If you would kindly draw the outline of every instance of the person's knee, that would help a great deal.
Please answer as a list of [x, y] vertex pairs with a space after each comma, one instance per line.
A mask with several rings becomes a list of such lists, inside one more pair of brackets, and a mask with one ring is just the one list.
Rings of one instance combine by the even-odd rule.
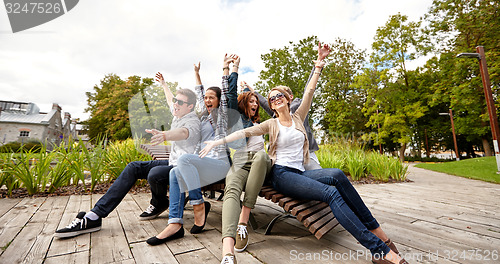
[[157, 183], [166, 180], [168, 180], [169, 176], [169, 173], [159, 167], [153, 167], [149, 172], [147, 176], [147, 179], [148, 183]]
[[345, 174], [344, 174], [342, 170], [334, 168], [335, 169], [331, 169], [332, 171], [332, 173], [335, 179], [336, 180], [340, 183], [341, 183], [349, 182], [349, 180]]
[[140, 161], [134, 161], [129, 163], [128, 163], [125, 168], [124, 170], [135, 170], [140, 167]]
[[189, 154], [185, 154], [181, 156], [180, 156], [177, 161], [178, 166], [182, 165], [186, 165], [190, 164], [193, 157], [193, 156], [198, 157], [195, 155]]
[[325, 186], [326, 188], [323, 193], [325, 194], [326, 198], [327, 201], [331, 201], [339, 205], [343, 204], [344, 202], [343, 198], [341, 197], [336, 187], [332, 186]]
[[252, 164], [255, 164], [266, 165], [268, 159], [269, 159], [267, 154], [261, 150], [254, 155], [253, 162]]

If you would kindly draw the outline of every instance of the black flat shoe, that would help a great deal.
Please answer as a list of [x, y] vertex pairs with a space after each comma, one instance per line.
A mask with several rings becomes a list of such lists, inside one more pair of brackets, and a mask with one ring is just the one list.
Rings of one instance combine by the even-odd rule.
[[211, 207], [211, 205], [210, 203], [205, 201], [204, 203], [205, 205], [205, 220], [202, 226], [193, 225], [193, 226], [190, 231], [191, 234], [195, 234], [200, 233], [202, 232], [207, 220], [207, 217]]
[[146, 241], [148, 244], [153, 246], [155, 245], [159, 245], [167, 242], [168, 241], [184, 237], [184, 229], [181, 225], [181, 227], [177, 232], [170, 236], [163, 239], [160, 239], [155, 236], [150, 238]]

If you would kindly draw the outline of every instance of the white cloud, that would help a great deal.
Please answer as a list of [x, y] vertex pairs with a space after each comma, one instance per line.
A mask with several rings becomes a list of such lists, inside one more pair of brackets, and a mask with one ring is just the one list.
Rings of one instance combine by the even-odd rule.
[[156, 71], [161, 71], [168, 81], [178, 81], [181, 88], [194, 86], [193, 64], [202, 61], [202, 79], [206, 85], [219, 85], [223, 53], [235, 53], [241, 56], [241, 67], [253, 70], [239, 75], [240, 79], [252, 83], [258, 81], [258, 75], [263, 66], [260, 56], [273, 48], [279, 48], [309, 36], [317, 35], [321, 41], [330, 42], [338, 37], [352, 41], [358, 48], [369, 49], [376, 29], [384, 25], [389, 16], [400, 12], [416, 20], [425, 13], [431, 4], [431, 0], [415, 0], [407, 1], [385, 0], [376, 1], [322, 0], [303, 1], [299, 0], [213, 0], [179, 1], [88, 0], [81, 2], [67, 14], [40, 26], [13, 34], [4, 8], [0, 8], [0, 100], [10, 100], [36, 102], [43, 111], [49, 111], [53, 102], [61, 104], [63, 111], [71, 113], [73, 117], [88, 118], [82, 111], [87, 106], [85, 92], [91, 92], [106, 74], [115, 73], [124, 79], [130, 76], [153, 77]]

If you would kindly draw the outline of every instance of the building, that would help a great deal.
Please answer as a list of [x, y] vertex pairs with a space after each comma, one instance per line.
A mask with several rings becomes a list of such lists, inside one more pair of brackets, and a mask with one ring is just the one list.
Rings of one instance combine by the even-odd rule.
[[40, 112], [39, 108], [36, 104], [32, 103], [8, 101], [0, 101], [0, 145], [15, 141], [19, 142], [38, 141], [44, 143], [52, 143], [46, 145], [50, 150], [52, 145], [59, 145], [63, 142], [68, 143], [70, 139], [77, 139], [76, 120], [71, 120], [71, 114], [66, 112], [62, 115], [61, 108], [58, 104], [54, 103], [50, 112], [46, 113]]

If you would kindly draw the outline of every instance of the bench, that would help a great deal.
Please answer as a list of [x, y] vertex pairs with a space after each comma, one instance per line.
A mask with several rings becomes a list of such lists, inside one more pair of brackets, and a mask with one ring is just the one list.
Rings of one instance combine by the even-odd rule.
[[[339, 224], [328, 205], [326, 203], [318, 201], [311, 201], [297, 200], [279, 193], [270, 186], [263, 186], [259, 194], [259, 196], [278, 204], [282, 207], [284, 211], [273, 219], [266, 225], [265, 234], [270, 235], [273, 227], [276, 222], [287, 217], [293, 217], [300, 221], [318, 240]], [[147, 144], [142, 144], [141, 147], [144, 150], [155, 160], [168, 159], [170, 151], [170, 146], [164, 145], [159, 145], [155, 146]], [[224, 181], [202, 187], [202, 191], [211, 193], [209, 197], [214, 198], [215, 191], [222, 193], [217, 200], [221, 200], [223, 196], [225, 185]], [[250, 215], [250, 225], [255, 231], [258, 227], [253, 215]]]
[[329, 206], [324, 202], [317, 201], [297, 200], [279, 193], [270, 186], [263, 186], [259, 195], [264, 198], [278, 204], [283, 208], [284, 212], [272, 219], [267, 226], [265, 234], [269, 235], [275, 223], [279, 220], [288, 217], [294, 217], [299, 220], [318, 240], [339, 224]]

